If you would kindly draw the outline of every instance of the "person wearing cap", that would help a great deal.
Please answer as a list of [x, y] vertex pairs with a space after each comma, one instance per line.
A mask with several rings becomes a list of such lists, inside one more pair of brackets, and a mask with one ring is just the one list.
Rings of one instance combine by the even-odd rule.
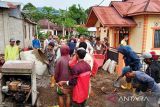
[[148, 52], [144, 52], [142, 55], [142, 56], [144, 59], [144, 61], [148, 66], [146, 70], [146, 74], [148, 74], [150, 76], [158, 83], [160, 82], [160, 64], [156, 61], [153, 59], [152, 54], [151, 54]]
[[156, 93], [160, 93], [160, 85], [155, 82], [155, 80], [144, 72], [140, 71], [133, 71], [129, 66], [125, 66], [127, 67], [124, 67], [122, 71], [122, 75], [127, 77], [128, 78], [132, 79], [132, 85], [135, 89], [136, 87], [136, 92], [141, 92], [139, 91], [145, 92], [150, 91]]
[[159, 57], [156, 53], [155, 51], [151, 51], [150, 53], [152, 56], [153, 60], [158, 61]]
[[72, 78], [68, 81], [62, 81], [58, 82], [58, 84], [61, 88], [62, 87], [65, 85], [71, 86], [73, 87], [72, 98], [72, 106], [75, 107], [85, 107], [85, 103], [88, 98], [89, 90], [90, 77], [90, 73], [91, 69], [89, 64], [84, 61], [84, 57], [86, 56], [86, 50], [83, 48], [78, 48], [76, 52], [76, 56], [78, 60], [78, 62], [73, 68], [71, 71], [71, 74]]
[[49, 74], [51, 74], [51, 87], [54, 87], [54, 69], [55, 57], [54, 44], [53, 42], [50, 42], [46, 48], [45, 47], [44, 53], [47, 59], [48, 59], [48, 63], [46, 60], [46, 64], [48, 65], [48, 67]]
[[16, 45], [15, 47], [15, 39], [13, 38], [10, 39], [10, 44], [5, 47], [5, 61], [11, 60], [15, 60], [18, 59], [19, 53], [19, 49]]

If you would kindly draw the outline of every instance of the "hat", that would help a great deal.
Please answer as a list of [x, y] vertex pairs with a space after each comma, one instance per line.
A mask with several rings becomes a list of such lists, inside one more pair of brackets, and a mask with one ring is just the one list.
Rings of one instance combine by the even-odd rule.
[[10, 42], [15, 42], [16, 41], [15, 38], [10, 38]]
[[128, 66], [127, 66], [123, 68], [122, 71], [122, 76], [123, 76], [128, 72], [132, 71], [132, 69]]
[[152, 54], [148, 52], [144, 52], [142, 55], [142, 58], [147, 59], [148, 59], [152, 58]]
[[151, 51], [150, 54], [151, 54], [153, 59], [156, 60], [158, 60], [159, 56], [157, 55], [155, 51]]

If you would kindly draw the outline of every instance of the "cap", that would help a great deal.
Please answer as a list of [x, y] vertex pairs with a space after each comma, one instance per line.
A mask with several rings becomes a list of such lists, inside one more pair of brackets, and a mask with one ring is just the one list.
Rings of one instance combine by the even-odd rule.
[[15, 38], [10, 38], [10, 42], [15, 42], [16, 41]]
[[148, 52], [144, 52], [142, 55], [142, 58], [147, 59], [148, 59], [152, 58], [152, 54]]
[[133, 70], [129, 67], [131, 66], [127, 66], [123, 68], [122, 71], [122, 76], [123, 76], [128, 72], [132, 71]]

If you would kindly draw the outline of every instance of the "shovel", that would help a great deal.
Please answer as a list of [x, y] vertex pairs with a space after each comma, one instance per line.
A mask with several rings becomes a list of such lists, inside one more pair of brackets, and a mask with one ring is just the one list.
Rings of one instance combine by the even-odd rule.
[[116, 88], [120, 88], [120, 82], [118, 81], [114, 81], [113, 86]]
[[116, 88], [120, 88], [121, 87], [120, 82], [119, 80], [124, 76], [120, 76], [114, 81], [113, 86]]

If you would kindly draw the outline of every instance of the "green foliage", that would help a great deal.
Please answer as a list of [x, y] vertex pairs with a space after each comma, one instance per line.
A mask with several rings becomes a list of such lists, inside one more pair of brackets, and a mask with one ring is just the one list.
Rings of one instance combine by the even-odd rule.
[[68, 14], [69, 17], [76, 21], [77, 24], [83, 24], [86, 20], [87, 16], [84, 9], [83, 9], [79, 4], [77, 8], [77, 5], [73, 4], [75, 5], [71, 5], [73, 6], [69, 7]]
[[29, 3], [28, 3], [23, 7], [23, 11], [25, 16], [26, 17], [33, 20], [37, 22], [38, 21], [41, 19], [47, 19], [53, 22], [57, 23], [61, 25], [64, 24], [64, 26], [68, 27], [72, 26], [71, 27], [76, 24], [81, 24], [85, 23], [87, 15], [87, 13], [85, 9], [83, 9], [79, 4], [78, 6], [76, 5], [75, 4], [68, 8], [68, 12], [67, 10], [60, 10], [62, 9], [57, 10], [52, 7], [48, 7], [46, 6], [41, 9], [36, 8], [33, 4]]
[[[68, 8], [68, 10], [63, 10], [61, 9], [57, 10], [52, 7], [46, 7], [46, 6], [42, 8], [36, 8], [33, 4], [29, 3], [27, 4], [23, 7], [23, 12], [25, 17], [30, 19], [36, 22], [37, 22], [42, 19], [47, 19], [52, 22], [55, 23], [56, 23], [61, 26], [63, 26], [63, 28], [75, 28], [75, 25], [79, 24], [77, 25], [83, 24], [85, 23], [88, 11], [88, 10], [83, 9], [80, 5], [75, 5], [75, 4]], [[88, 33], [86, 29], [81, 27], [79, 27], [78, 26], [77, 31], [79, 34], [83, 34], [88, 35]], [[39, 34], [39, 35], [43, 37], [46, 36], [48, 35], [46, 33], [46, 35], [41, 33], [40, 31]], [[70, 37], [70, 33], [69, 31], [69, 35]]]
[[79, 34], [79, 35], [83, 35], [88, 36], [89, 34], [89, 33], [86, 28], [82, 27], [77, 27], [76, 30]]
[[42, 12], [43, 18], [47, 19], [51, 21], [53, 21], [55, 19], [56, 15], [54, 15], [54, 14], [56, 10], [55, 9], [51, 7], [46, 7], [46, 6], [42, 8]]
[[64, 26], [68, 28], [74, 27], [75, 23], [76, 24], [75, 20], [74, 20], [70, 18], [66, 18], [64, 21]]
[[46, 6], [41, 9], [36, 8], [33, 4], [29, 3], [25, 5], [22, 10], [23, 10], [24, 15], [25, 17], [30, 19], [36, 22], [37, 22], [42, 19], [47, 19], [51, 21], [53, 21], [58, 17], [54, 14], [57, 13], [57, 10], [51, 7], [46, 7]]
[[36, 10], [36, 7], [32, 4], [31, 3], [27, 3], [23, 8], [23, 10]]

